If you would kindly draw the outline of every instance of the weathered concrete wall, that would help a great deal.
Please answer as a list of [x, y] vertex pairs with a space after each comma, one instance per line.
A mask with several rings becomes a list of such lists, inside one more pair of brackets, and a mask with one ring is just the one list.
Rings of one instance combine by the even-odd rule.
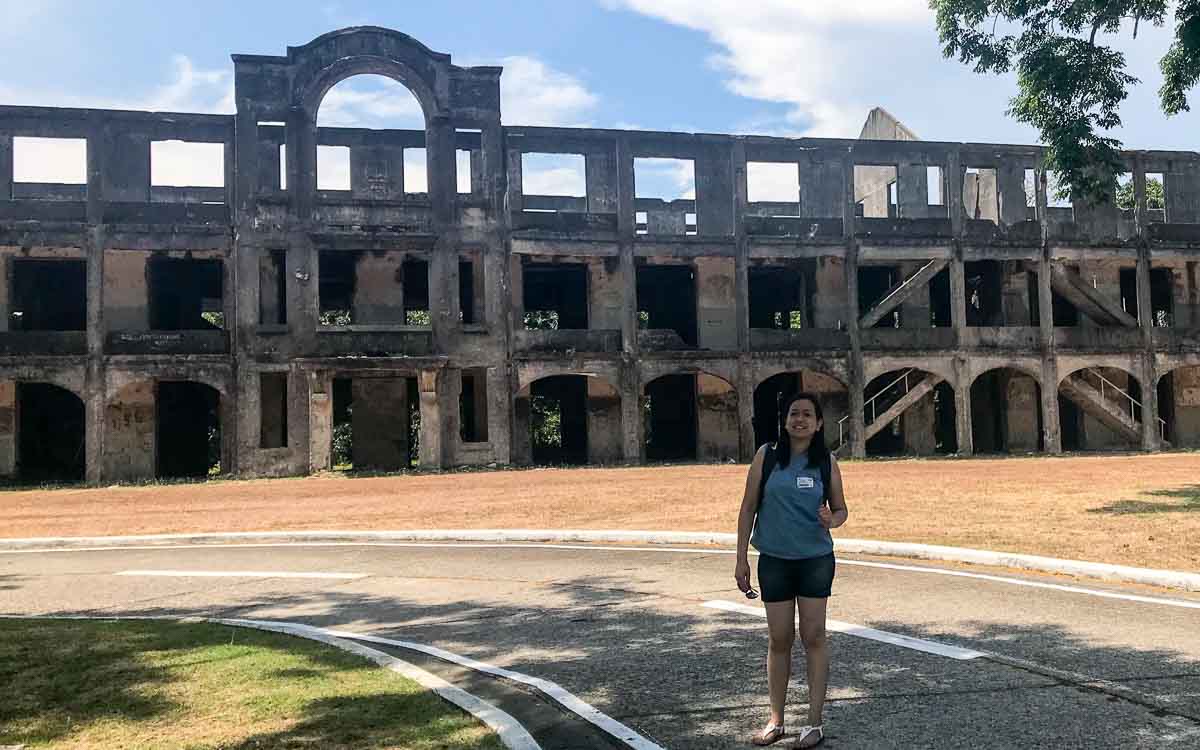
[[1173, 394], [1175, 447], [1186, 447], [1191, 448], [1200, 447], [1200, 366], [1175, 369], [1172, 374]]
[[1039, 446], [1039, 420], [1040, 400], [1037, 383], [1030, 376], [1010, 371], [1006, 375], [1004, 412], [1005, 422], [1004, 427], [1008, 452], [1030, 452], [1037, 451]]
[[737, 321], [735, 303], [735, 261], [731, 258], [699, 258], [696, 262], [696, 276], [699, 347], [707, 349], [728, 350], [737, 348]]
[[597, 377], [587, 377], [587, 429], [588, 459], [589, 463], [615, 463], [621, 461], [623, 448], [621, 424], [621, 410], [620, 395], [613, 386]]
[[829, 256], [824, 256], [817, 259], [815, 276], [816, 288], [813, 292], [814, 308], [814, 328], [845, 330], [848, 324], [848, 316], [852, 314], [849, 305], [845, 273], [845, 263], [843, 259]]
[[149, 254], [135, 251], [114, 251], [106, 253], [104, 267], [104, 318], [108, 331], [140, 331], [149, 330], [149, 301], [146, 264]]
[[933, 455], [936, 451], [936, 426], [935, 405], [932, 391], [923, 397], [915, 404], [903, 413], [901, 420], [905, 448], [905, 452], [915, 455]]
[[590, 309], [589, 314], [589, 328], [603, 330], [621, 330], [625, 312], [623, 280], [616, 258], [588, 259]]
[[696, 376], [698, 434], [697, 439], [697, 459], [701, 461], [729, 460], [738, 457], [739, 433], [737, 398], [736, 391], [722, 379], [702, 373]]
[[105, 411], [104, 476], [112, 481], [131, 481], [155, 476], [156, 471], [155, 420], [155, 385], [153, 380], [144, 380], [130, 383], [121, 388], [110, 398]]
[[401, 325], [405, 324], [402, 265], [406, 254], [398, 252], [379, 253], [363, 253], [357, 258], [353, 305], [353, 317], [356, 324], [382, 324]]

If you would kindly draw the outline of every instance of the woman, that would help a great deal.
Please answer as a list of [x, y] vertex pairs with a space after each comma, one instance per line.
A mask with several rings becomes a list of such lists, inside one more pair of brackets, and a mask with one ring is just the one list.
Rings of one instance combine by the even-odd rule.
[[[764, 445], [757, 453], [750, 468], [739, 516], [735, 577], [739, 589], [751, 597], [755, 595], [750, 583], [749, 542], [759, 551], [758, 575], [768, 622], [769, 642], [767, 665], [771, 717], [765, 728], [751, 738], [754, 745], [768, 745], [785, 738], [784, 712], [798, 612], [799, 629], [806, 656], [809, 694], [808, 724], [796, 732], [798, 749], [813, 747], [824, 741], [822, 714], [829, 664], [826, 636], [826, 607], [836, 567], [830, 530], [844, 524], [848, 516], [839, 467], [826, 446], [821, 406], [811, 393], [797, 393], [784, 400], [780, 419], [779, 440], [774, 446]], [[763, 484], [764, 465], [768, 474]]]

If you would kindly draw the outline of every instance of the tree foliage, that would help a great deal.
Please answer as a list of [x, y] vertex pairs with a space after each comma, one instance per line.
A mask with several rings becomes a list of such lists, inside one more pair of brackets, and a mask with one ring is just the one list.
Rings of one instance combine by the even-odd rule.
[[1009, 116], [1038, 128], [1046, 148], [1044, 168], [1062, 173], [1060, 196], [1096, 203], [1112, 201], [1117, 189], [1117, 175], [1124, 170], [1119, 151], [1122, 143], [1105, 133], [1121, 125], [1119, 107], [1139, 80], [1126, 72], [1125, 54], [1102, 43], [1131, 25], [1134, 37], [1140, 24], [1164, 25], [1174, 4], [1175, 37], [1159, 64], [1165, 78], [1159, 93], [1162, 110], [1170, 116], [1189, 109], [1186, 92], [1200, 81], [1200, 0], [1002, 0], [930, 0], [945, 56], [971, 65], [976, 72], [999, 74], [1016, 70], [1019, 93], [1010, 102]]

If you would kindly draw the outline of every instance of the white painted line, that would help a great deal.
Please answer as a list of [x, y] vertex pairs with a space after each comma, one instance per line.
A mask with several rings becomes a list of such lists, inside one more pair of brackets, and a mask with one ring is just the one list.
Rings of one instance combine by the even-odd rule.
[[541, 746], [514, 717], [493, 705], [447, 682], [443, 679], [417, 666], [377, 650], [332, 635], [321, 629], [291, 623], [222, 619], [211, 621], [229, 626], [244, 627], [277, 632], [321, 642], [358, 655], [414, 681], [481, 720], [496, 732], [505, 746], [511, 750], [541, 750]]
[[[980, 658], [988, 655], [983, 652], [889, 632], [831, 619], [826, 619], [826, 630], [840, 633], [958, 660], [968, 660]], [[766, 614], [764, 608], [737, 603], [718, 600], [702, 603], [705, 608], [744, 614], [765, 618]]]
[[[332, 541], [328, 542], [286, 542], [153, 545], [110, 547], [83, 547], [56, 549], [38, 549], [0, 550], [0, 554], [42, 554], [200, 549], [325, 548], [353, 547], [414, 548], [487, 549], [527, 549], [608, 552], [636, 552], [705, 555], [733, 555], [737, 551], [730, 549], [706, 548], [611, 546], [531, 543], [413, 542]], [[859, 566], [973, 579], [1139, 603], [1200, 610], [1200, 601], [1184, 600], [1119, 593], [1062, 584], [1055, 584], [1001, 576], [923, 566], [853, 560], [842, 556], [838, 558], [838, 565]], [[280, 573], [270, 577], [283, 577]], [[750, 555], [758, 555], [752, 549]]]
[[[505, 678], [537, 689], [569, 710], [635, 750], [666, 750], [659, 745], [580, 699], [554, 682], [498, 667], [428, 645], [338, 630], [321, 628], [295, 623], [282, 623], [301, 632], [312, 632], [332, 637], [393, 646], [417, 651], [483, 673]], [[233, 620], [229, 622], [244, 622], [256, 625], [282, 624], [269, 621], [247, 620]]]
[[842, 564], [958, 577], [1045, 589], [1141, 603], [1154, 604], [1200, 610], [1200, 601], [1193, 601], [1153, 597], [1096, 590], [1075, 586], [1025, 580], [993, 575], [920, 566], [852, 560], [845, 560], [838, 558], [837, 565]]
[[368, 577], [368, 574], [354, 573], [297, 572], [277, 571], [194, 571], [172, 570], [129, 570], [114, 573], [118, 576], [181, 577], [189, 577], [222, 578], [226, 577], [241, 578], [270, 578], [355, 580]]

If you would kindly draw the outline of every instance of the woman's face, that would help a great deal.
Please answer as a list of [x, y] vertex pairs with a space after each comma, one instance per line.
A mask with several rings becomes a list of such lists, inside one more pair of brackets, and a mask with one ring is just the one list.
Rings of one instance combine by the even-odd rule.
[[815, 404], [806, 399], [792, 401], [785, 419], [784, 426], [790, 437], [797, 439], [811, 439], [823, 425], [823, 421], [817, 417]]

